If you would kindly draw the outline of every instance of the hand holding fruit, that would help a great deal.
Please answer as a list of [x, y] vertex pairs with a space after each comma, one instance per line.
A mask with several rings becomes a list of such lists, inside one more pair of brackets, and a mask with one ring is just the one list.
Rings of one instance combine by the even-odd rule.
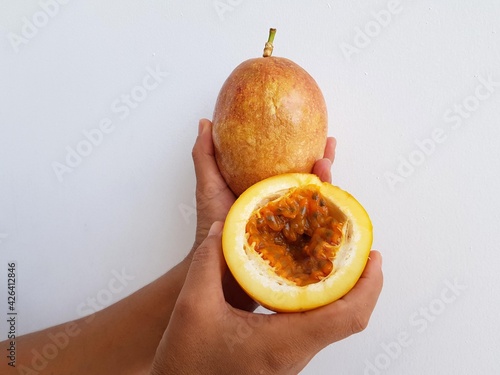
[[212, 225], [208, 236], [195, 252], [183, 287], [178, 298], [168, 326], [157, 350], [151, 374], [296, 374], [310, 361], [315, 354], [328, 345], [365, 329], [381, 290], [383, 280], [380, 253], [373, 251], [364, 271], [354, 288], [342, 298], [327, 306], [301, 313], [275, 314], [256, 314], [234, 308], [225, 301], [221, 282], [228, 271], [221, 251], [221, 238], [222, 222], [217, 222]]

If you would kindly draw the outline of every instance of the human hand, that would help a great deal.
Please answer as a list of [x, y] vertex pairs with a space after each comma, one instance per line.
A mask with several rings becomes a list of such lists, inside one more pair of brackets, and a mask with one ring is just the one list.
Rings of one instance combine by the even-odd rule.
[[300, 313], [272, 314], [257, 314], [237, 309], [226, 302], [222, 286], [224, 274], [229, 273], [222, 254], [221, 245], [222, 222], [216, 222], [212, 226], [207, 237], [194, 254], [183, 288], [179, 295], [168, 326], [158, 347], [152, 369], [151, 375], [168, 374], [296, 374], [321, 350], [328, 345], [361, 331], [366, 327], [382, 288], [383, 281], [381, 255], [373, 250], [362, 275], [352, 290], [339, 300], [314, 310]]
[[[224, 221], [229, 210], [236, 198], [222, 176], [217, 166], [212, 138], [212, 123], [206, 119], [201, 119], [199, 123], [198, 136], [192, 151], [197, 183], [196, 190], [197, 226], [195, 240], [190, 257], [206, 237], [211, 225], [216, 221]], [[255, 310], [257, 304], [244, 293], [228, 271], [223, 283], [227, 301], [236, 307], [249, 311]], [[323, 158], [315, 163], [312, 173], [316, 174], [323, 181], [331, 182], [331, 167], [334, 160], [336, 142], [334, 138], [328, 137]]]

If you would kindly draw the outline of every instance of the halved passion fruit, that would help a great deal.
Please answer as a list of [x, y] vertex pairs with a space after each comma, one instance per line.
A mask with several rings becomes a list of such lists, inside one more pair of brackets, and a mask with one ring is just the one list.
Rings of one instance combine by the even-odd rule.
[[361, 275], [366, 264], [372, 244], [372, 224], [364, 208], [348, 193], [328, 183], [321, 182], [317, 176], [311, 174], [293, 173], [275, 176], [258, 182], [241, 194], [228, 213], [223, 230], [223, 251], [228, 267], [239, 284], [251, 297], [263, 306], [277, 312], [304, 311], [328, 304], [342, 297], [353, 287]]

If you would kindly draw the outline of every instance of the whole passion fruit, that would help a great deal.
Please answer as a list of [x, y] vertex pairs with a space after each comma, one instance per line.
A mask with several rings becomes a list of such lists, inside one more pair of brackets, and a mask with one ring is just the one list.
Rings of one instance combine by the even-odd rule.
[[268, 177], [280, 174], [295, 172], [310, 173], [316, 160], [322, 158], [326, 142], [328, 128], [327, 111], [325, 101], [321, 91], [314, 79], [302, 68], [292, 61], [285, 58], [271, 56], [275, 29], [271, 30], [263, 57], [247, 60], [234, 69], [223, 85], [217, 99], [213, 116], [213, 137], [216, 160], [221, 173], [234, 193], [239, 195], [253, 184]]
[[224, 225], [222, 243], [225, 260], [235, 279], [248, 295], [265, 307], [278, 312], [304, 311], [331, 303], [346, 294], [355, 284], [364, 270], [372, 244], [372, 224], [367, 213], [354, 197], [337, 187], [322, 181], [313, 174], [293, 173], [271, 177], [257, 183], [241, 194], [229, 211]]

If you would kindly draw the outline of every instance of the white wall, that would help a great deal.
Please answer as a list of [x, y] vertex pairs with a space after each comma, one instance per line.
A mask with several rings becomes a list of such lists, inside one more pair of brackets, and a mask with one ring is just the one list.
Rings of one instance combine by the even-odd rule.
[[[330, 134], [338, 137], [338, 154], [333, 170], [334, 182], [357, 197], [371, 215], [375, 229], [374, 247], [384, 254], [385, 287], [367, 331], [327, 348], [312, 361], [303, 374], [497, 374], [500, 339], [498, 294], [500, 250], [495, 237], [499, 230], [500, 53], [499, 1], [308, 1], [251, 1], [247, 0], [195, 1], [69, 1], [45, 16], [38, 1], [0, 1], [0, 281], [6, 279], [7, 260], [18, 262], [18, 328], [21, 334], [75, 318], [92, 308], [86, 302], [100, 293], [117, 272], [125, 271], [132, 280], [108, 302], [117, 301], [149, 282], [179, 261], [190, 247], [195, 227], [193, 212], [194, 176], [190, 155], [199, 117], [211, 117], [218, 90], [230, 71], [243, 60], [260, 55], [269, 27], [277, 27], [274, 56], [285, 56], [299, 63], [315, 77], [326, 97], [330, 118]], [[65, 163], [67, 147], [76, 148], [90, 130], [107, 123], [111, 130], [60, 182], [51, 165], [55, 162]], [[157, 68], [170, 74], [158, 78], [159, 84], [131, 113], [112, 111], [113, 103], [136, 87], [149, 72]], [[24, 17], [42, 26], [32, 30], [24, 26]], [[6, 319], [0, 318], [1, 338], [6, 337]], [[0, 306], [5, 306], [4, 281]], [[14, 41], [13, 33], [27, 39]], [[425, 155], [416, 144], [427, 146]]]

